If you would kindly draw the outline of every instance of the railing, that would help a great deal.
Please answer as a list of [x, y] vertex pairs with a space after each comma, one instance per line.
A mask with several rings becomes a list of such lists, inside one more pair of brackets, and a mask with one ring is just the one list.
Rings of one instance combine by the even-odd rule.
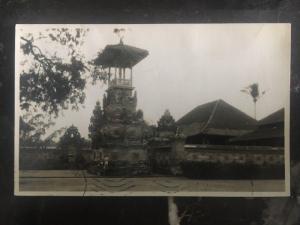
[[127, 87], [131, 87], [132, 85], [132, 84], [131, 80], [125, 79], [114, 79], [110, 81], [109, 80], [109, 85], [110, 87], [115, 86]]

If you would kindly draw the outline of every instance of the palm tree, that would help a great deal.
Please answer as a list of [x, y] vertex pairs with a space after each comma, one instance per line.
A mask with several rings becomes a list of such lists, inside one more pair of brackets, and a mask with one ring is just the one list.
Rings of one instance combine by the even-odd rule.
[[259, 99], [266, 93], [266, 91], [262, 91], [260, 94], [259, 88], [259, 84], [258, 83], [254, 83], [250, 85], [241, 90], [241, 92], [243, 92], [251, 96], [253, 100], [254, 104], [254, 117], [256, 120], [256, 103], [258, 100]]

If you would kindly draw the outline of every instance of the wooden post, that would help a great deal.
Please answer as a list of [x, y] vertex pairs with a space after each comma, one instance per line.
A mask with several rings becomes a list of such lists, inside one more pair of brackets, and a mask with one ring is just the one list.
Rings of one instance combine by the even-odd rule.
[[122, 70], [120, 66], [119, 69], [119, 79], [122, 79]]
[[109, 67], [108, 72], [108, 84], [110, 84], [111, 74], [111, 67]]
[[132, 73], [132, 66], [130, 69], [130, 84], [132, 87], [132, 82], [133, 78]]

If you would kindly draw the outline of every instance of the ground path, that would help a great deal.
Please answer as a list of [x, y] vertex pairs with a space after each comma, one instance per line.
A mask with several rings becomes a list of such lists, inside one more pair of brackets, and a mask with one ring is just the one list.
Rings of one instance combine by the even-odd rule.
[[29, 195], [102, 195], [170, 195], [183, 193], [183, 195], [198, 195], [197, 192], [206, 193], [215, 193], [217, 195], [222, 195], [222, 192], [232, 192], [233, 195], [239, 196], [239, 193], [248, 192], [247, 196], [252, 196], [252, 192], [263, 192], [267, 193], [284, 191], [284, 180], [195, 180], [182, 177], [164, 177], [160, 176], [142, 177], [100, 177], [90, 174], [83, 170], [27, 170], [25, 171], [20, 171], [19, 178], [19, 188], [20, 194]]

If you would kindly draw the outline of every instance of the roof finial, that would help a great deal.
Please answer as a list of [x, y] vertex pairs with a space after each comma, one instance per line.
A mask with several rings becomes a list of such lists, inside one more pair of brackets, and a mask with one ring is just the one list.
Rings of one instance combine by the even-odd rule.
[[125, 30], [124, 28], [115, 28], [113, 32], [116, 34], [117, 34], [117, 35], [120, 39], [120, 44], [123, 44], [123, 41]]

